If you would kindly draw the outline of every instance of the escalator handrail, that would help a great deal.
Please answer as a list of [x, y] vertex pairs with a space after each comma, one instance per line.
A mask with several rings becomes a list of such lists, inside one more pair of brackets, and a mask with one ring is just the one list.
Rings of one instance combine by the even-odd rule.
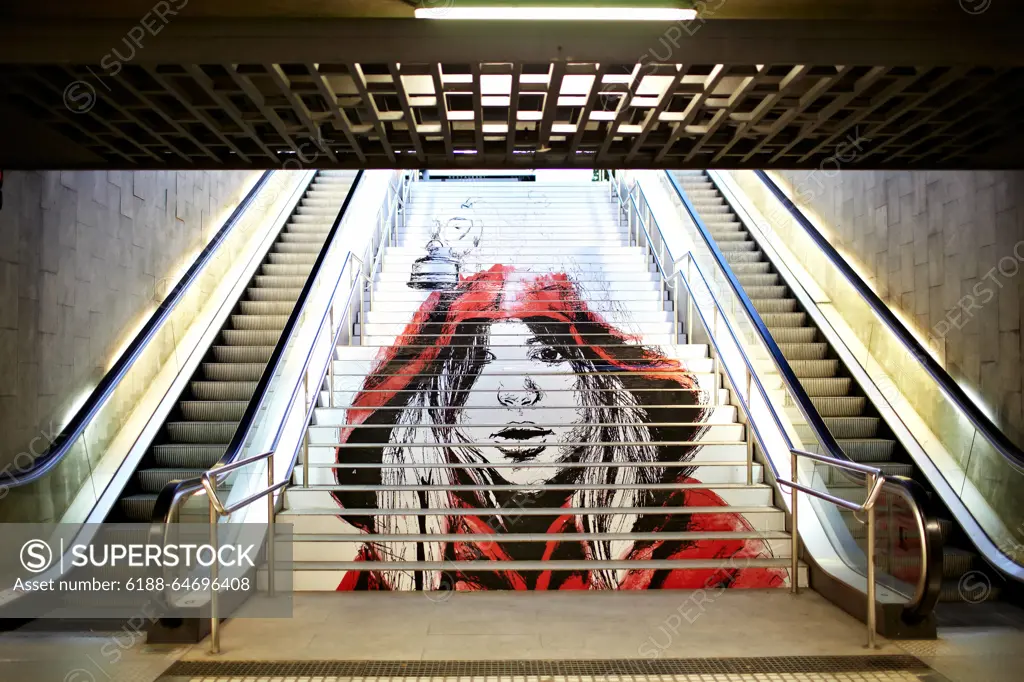
[[63, 459], [116, 389], [192, 284], [239, 221], [241, 217], [267, 183], [274, 171], [267, 170], [262, 175], [230, 215], [221, 228], [196, 258], [180, 280], [161, 303], [132, 340], [111, 368], [103, 377], [71, 419], [62, 429], [44, 453], [35, 458], [27, 468], [19, 468], [12, 472], [9, 467], [0, 472], [0, 487], [8, 488], [22, 486], [40, 479], [56, 467]]
[[1024, 451], [1010, 440], [977, 405], [899, 319], [836, 250], [794, 203], [764, 171], [756, 170], [755, 174], [781, 203], [836, 269], [841, 273], [887, 328], [895, 336], [996, 451], [1013, 466], [1020, 471], [1024, 471]]
[[[267, 364], [248, 403], [245, 411], [224, 454], [213, 469], [230, 464], [238, 457], [255, 422], [255, 418], [265, 401], [270, 383], [281, 367], [286, 349], [299, 327], [298, 323], [309, 301], [310, 294], [337, 236], [341, 224], [363, 176], [363, 171], [359, 170], [340, 209], [329, 231], [322, 248], [317, 257]], [[157, 525], [174, 520], [167, 517], [178, 508], [178, 500], [202, 489], [201, 478], [168, 482], [158, 495], [152, 518]], [[344, 271], [344, 267], [339, 273], [339, 281]]]
[[749, 322], [752, 324], [775, 366], [797, 404], [799, 410], [828, 456], [843, 460], [850, 460], [829, 430], [780, 349], [753, 305], [703, 221], [671, 171], [665, 171], [666, 176], [701, 237], [709, 249], [721, 273], [729, 284]]
[[[717, 264], [740, 303], [747, 318], [751, 322], [805, 419], [829, 457], [855, 464], [840, 447], [820, 416], [809, 397], [754, 307], [713, 238], [686, 194], [669, 170], [665, 174]], [[943, 543], [937, 519], [931, 513], [927, 495], [923, 488], [911, 479], [897, 476], [885, 476], [884, 481], [893, 485], [892, 491], [905, 497], [913, 508], [923, 543], [924, 561], [921, 578], [916, 586], [915, 597], [904, 609], [904, 615], [908, 621], [916, 621], [926, 617], [938, 600], [941, 588]], [[774, 415], [775, 407], [770, 401], [766, 401]], [[754, 379], [762, 390], [760, 379], [755, 374]], [[740, 353], [746, 357], [746, 352], [739, 346]], [[789, 438], [783, 428], [782, 433], [788, 442]]]

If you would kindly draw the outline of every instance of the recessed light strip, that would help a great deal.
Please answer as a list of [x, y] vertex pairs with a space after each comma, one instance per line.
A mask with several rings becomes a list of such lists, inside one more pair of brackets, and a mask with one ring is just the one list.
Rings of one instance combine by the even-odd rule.
[[589, 7], [575, 6], [571, 7], [501, 6], [488, 6], [466, 7], [454, 5], [450, 7], [422, 7], [415, 10], [415, 18], [446, 20], [531, 20], [544, 21], [565, 20], [588, 21], [680, 21], [696, 19], [697, 10], [678, 8], [624, 7]]

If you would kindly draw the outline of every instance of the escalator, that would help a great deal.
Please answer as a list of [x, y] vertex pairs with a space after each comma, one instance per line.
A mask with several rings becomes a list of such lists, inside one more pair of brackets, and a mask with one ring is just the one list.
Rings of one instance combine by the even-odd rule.
[[[1004, 588], [1013, 583], [985, 560], [948, 506], [935, 494], [933, 486], [876, 407], [815, 320], [805, 308], [727, 198], [706, 172], [672, 172], [670, 180], [681, 197], [685, 196], [707, 233], [734, 274], [834, 439], [852, 461], [876, 467], [886, 475], [911, 477], [926, 488], [943, 537], [942, 582], [939, 599], [941, 603], [993, 601], [1001, 599]], [[864, 489], [832, 471], [828, 480], [829, 490], [842, 498], [858, 500]], [[863, 527], [850, 513], [846, 515], [847, 524], [856, 537]], [[965, 582], [986, 582], [986, 589], [965, 591]], [[943, 609], [937, 611], [941, 621]]]
[[355, 171], [320, 171], [309, 186], [209, 350], [108, 517], [107, 522], [150, 522], [160, 491], [172, 481], [198, 477], [221, 460], [235, 432], [302, 290], [355, 181]]
[[[254, 259], [246, 272], [254, 272], [236, 300], [226, 299], [230, 310], [218, 331], [208, 330], [209, 347], [183, 350], [203, 356], [158, 430], [140, 458], [127, 459], [91, 512], [92, 518], [108, 522], [137, 524], [117, 536], [122, 543], [152, 542], [152, 532], [163, 519], [158, 508], [161, 494], [181, 481], [195, 478], [238, 453], [229, 446], [263, 417], [249, 407], [266, 392], [268, 365], [280, 356], [282, 344], [292, 340], [303, 318], [300, 314], [312, 299], [329, 304], [313, 294], [323, 272], [339, 269], [328, 262], [330, 250], [340, 248], [340, 226], [359, 183], [362, 171], [318, 171], [300, 182], [288, 201], [292, 212], [269, 231], [252, 259], [263, 257], [257, 265]], [[19, 628], [36, 631], [107, 631], [121, 627], [128, 607], [112, 597], [98, 605], [94, 597], [62, 596], [62, 605], [49, 610], [49, 617], [30, 620], [16, 614], [19, 595], [5, 594], [0, 603], [0, 622], [5, 630]], [[50, 484], [47, 479], [66, 472], [66, 461], [81, 451], [67, 446], [96, 425], [102, 402], [110, 398], [112, 387], [129, 375], [130, 368], [112, 371], [64, 431], [49, 454], [39, 459], [40, 471], [29, 471], [21, 491], [32, 487], [46, 492]], [[186, 506], [175, 520], [209, 523], [206, 500], [196, 497], [194, 506]], [[129, 365], [157, 337], [148, 323], [125, 355]], [[211, 251], [204, 251], [182, 281], [181, 288], [195, 281], [191, 272], [212, 260]], [[98, 568], [100, 578], [126, 580], [125, 567]], [[76, 541], [86, 541], [100, 530], [76, 522]], [[65, 605], [80, 614], [82, 608], [97, 615], [87, 618], [61, 615]], [[166, 311], [159, 311], [153, 318], [156, 324], [166, 320]], [[180, 300], [179, 292], [171, 292], [169, 308]], [[71, 569], [62, 576], [74, 580], [80, 570]], [[231, 231], [234, 214], [220, 233]], [[257, 186], [244, 203], [249, 204], [262, 185]]]

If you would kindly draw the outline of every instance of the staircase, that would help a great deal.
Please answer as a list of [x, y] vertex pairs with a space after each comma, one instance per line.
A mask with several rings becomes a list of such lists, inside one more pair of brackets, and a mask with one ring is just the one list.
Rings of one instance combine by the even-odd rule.
[[784, 511], [776, 507], [759, 463], [753, 465], [753, 484], [747, 484], [746, 433], [704, 345], [681, 343], [649, 253], [632, 245], [605, 183], [437, 182], [416, 182], [394, 245], [386, 247], [352, 345], [337, 348], [333, 384], [325, 387], [308, 436], [309, 486], [298, 466], [277, 521], [292, 524], [288, 550], [294, 590], [628, 589], [785, 586], [789, 580], [789, 542]]
[[[319, 171], [309, 186], [223, 327], [122, 494], [107, 520], [121, 522], [150, 522], [158, 494], [168, 482], [200, 476], [219, 461], [231, 440], [332, 225], [350, 191], [356, 172], [342, 171]], [[185, 507], [184, 517], [191, 510], [207, 520], [205, 498], [194, 497]]]
[[[674, 175], [708, 229], [756, 309], [833, 436], [851, 460], [879, 468], [884, 474], [912, 477], [931, 491], [927, 481], [914, 465], [909, 455], [895, 438], [810, 316], [803, 309], [776, 269], [705, 172], [699, 171], [677, 171]], [[948, 518], [939, 518], [946, 544], [944, 548], [942, 601], [959, 601], [963, 599], [958, 587], [961, 577], [983, 564], [960, 529]], [[863, 486], [852, 482], [836, 469], [822, 466], [820, 472], [835, 495], [858, 502], [864, 499]], [[864, 527], [849, 514], [844, 513], [854, 537], [864, 538]], [[803, 425], [801, 432], [814, 442], [813, 434]], [[991, 599], [998, 597], [998, 587], [994, 587], [987, 596]], [[795, 405], [786, 408], [796, 414]], [[880, 503], [883, 511], [887, 502], [883, 499]]]

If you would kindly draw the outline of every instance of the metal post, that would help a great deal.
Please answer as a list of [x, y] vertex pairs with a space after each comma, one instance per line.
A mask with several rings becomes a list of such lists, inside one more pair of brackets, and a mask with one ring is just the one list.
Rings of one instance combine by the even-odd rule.
[[357, 284], [359, 297], [359, 315], [360, 345], [365, 345], [365, 340], [367, 329], [364, 313], [364, 297], [362, 273], [362, 269], [360, 266], [359, 276]]
[[[271, 489], [267, 494], [268, 504], [268, 529], [267, 552], [267, 569], [268, 591], [269, 596], [273, 597], [275, 594], [275, 513], [274, 494]], [[272, 452], [268, 457], [267, 461], [268, 481], [268, 488], [273, 488], [275, 476], [274, 471], [274, 456]]]
[[[693, 315], [694, 311], [693, 298], [693, 291], [692, 286], [687, 286], [687, 293], [686, 338], [688, 344], [693, 344]], [[687, 263], [687, 271], [686, 280], [689, 284], [691, 280], [691, 274], [692, 254], [688, 254]]]
[[[873, 503], [867, 509], [867, 608], [866, 616], [867, 628], [867, 648], [875, 649], [876, 617], [875, 607], [876, 599], [875, 572], [875, 508]], [[866, 499], [869, 499], [870, 493], [874, 486], [876, 476], [873, 474], [866, 474]]]
[[[795, 486], [791, 488], [791, 594], [799, 594], [799, 551], [800, 547], [799, 543], [798, 520], [798, 491]], [[793, 483], [798, 483], [798, 468], [797, 463], [798, 458], [796, 452], [791, 452], [791, 479]]]
[[[218, 563], [214, 561], [210, 565], [211, 575], [210, 616], [211, 620], [210, 647], [210, 654], [220, 653], [220, 628], [217, 599], [218, 593], [214, 585], [218, 578]], [[218, 525], [218, 516], [212, 496], [208, 496], [209, 506], [210, 536], [210, 544], [214, 551], [214, 558], [219, 554]]]
[[[753, 485], [753, 480], [752, 471], [754, 448], [752, 433], [752, 424], [748, 423], [746, 427], [747, 451], [747, 485]], [[749, 410], [751, 409], [751, 391], [752, 377], [749, 368], [746, 371], [746, 395], [745, 399]]]
[[[303, 488], [309, 488], [309, 460], [308, 437], [308, 430], [302, 434], [303, 460]], [[304, 378], [304, 407], [308, 412], [308, 371]], [[335, 388], [333, 384], [328, 388], [332, 396]]]
[[[679, 345], [679, 330], [680, 322], [678, 318], [679, 312], [680, 285], [677, 284], [675, 291], [675, 297], [673, 301], [672, 319], [673, 323], [673, 327], [674, 345]], [[677, 272], [672, 275], [678, 279], [681, 275]]]
[[[720, 359], [715, 351], [713, 358], [713, 380], [715, 389], [714, 394], [713, 405], [718, 406], [720, 402], [719, 388], [720, 384], [719, 378], [720, 374]], [[713, 318], [711, 334], [717, 340], [718, 314], [718, 307], [713, 308]]]
[[335, 383], [334, 378], [335, 372], [334, 368], [335, 352], [334, 309], [332, 300], [329, 311], [329, 319], [328, 342], [330, 346], [328, 365], [328, 381], [329, 395], [328, 404], [332, 409], [335, 405], [334, 388]]

